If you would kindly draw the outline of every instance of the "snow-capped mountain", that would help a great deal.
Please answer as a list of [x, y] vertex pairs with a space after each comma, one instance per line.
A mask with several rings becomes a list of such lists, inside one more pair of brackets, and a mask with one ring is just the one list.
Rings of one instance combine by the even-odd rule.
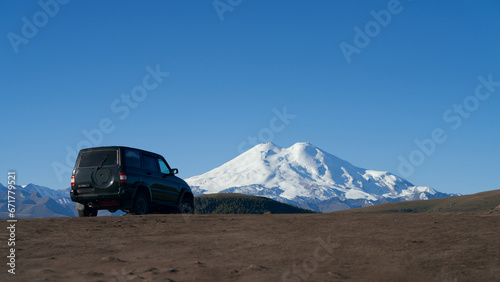
[[271, 143], [261, 143], [221, 166], [201, 175], [186, 179], [187, 183], [191, 186], [196, 195], [212, 193], [225, 193], [229, 192], [263, 196], [280, 201], [315, 210], [325, 212], [365, 206], [391, 201], [397, 201], [423, 199], [452, 196], [451, 194], [440, 193], [429, 187], [421, 186], [416, 186], [397, 176], [388, 172], [369, 170], [357, 167], [308, 143], [297, 143], [289, 148], [282, 148]]

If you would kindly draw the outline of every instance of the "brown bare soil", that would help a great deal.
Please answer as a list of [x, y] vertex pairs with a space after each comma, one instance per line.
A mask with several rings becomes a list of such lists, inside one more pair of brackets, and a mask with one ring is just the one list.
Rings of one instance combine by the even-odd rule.
[[2, 260], [0, 281], [500, 281], [500, 213], [428, 213], [406, 214], [396, 213], [346, 214], [333, 213], [329, 214], [257, 215], [158, 215], [82, 218], [21, 219], [16, 224], [16, 275], [7, 273], [7, 233], [4, 227], [0, 237]]

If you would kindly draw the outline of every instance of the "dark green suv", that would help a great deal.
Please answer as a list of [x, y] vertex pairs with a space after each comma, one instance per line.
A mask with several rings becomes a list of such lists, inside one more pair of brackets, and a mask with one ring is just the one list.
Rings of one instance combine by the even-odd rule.
[[139, 215], [151, 212], [168, 212], [192, 214], [194, 210], [194, 201], [192, 192], [188, 184], [176, 175], [178, 170], [172, 169], [161, 155], [146, 151], [127, 147], [115, 146], [111, 147], [100, 147], [83, 149], [79, 152], [71, 180], [71, 189], [70, 194], [72, 201], [78, 203], [76, 207], [79, 217], [96, 216], [99, 210], [106, 210], [113, 212], [118, 210]]

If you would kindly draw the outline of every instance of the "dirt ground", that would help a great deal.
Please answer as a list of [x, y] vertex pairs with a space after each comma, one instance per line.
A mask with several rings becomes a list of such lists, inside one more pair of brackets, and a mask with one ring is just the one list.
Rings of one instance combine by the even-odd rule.
[[256, 215], [160, 215], [78, 218], [22, 219], [16, 223], [16, 275], [8, 274], [7, 257], [8, 230], [4, 227], [0, 235], [2, 262], [0, 281], [500, 281], [500, 214], [435, 213], [425, 214], [332, 214]]

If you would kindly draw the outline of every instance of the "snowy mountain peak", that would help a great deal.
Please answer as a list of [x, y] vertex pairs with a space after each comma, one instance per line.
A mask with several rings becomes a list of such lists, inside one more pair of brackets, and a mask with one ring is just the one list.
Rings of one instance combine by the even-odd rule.
[[68, 189], [56, 190], [47, 187], [36, 185], [32, 183], [30, 183], [27, 185], [22, 186], [23, 190], [31, 193], [33, 192], [37, 192], [40, 196], [41, 197], [60, 198], [67, 197], [68, 191]]
[[280, 149], [282, 148], [273, 143], [269, 142], [263, 142], [265, 143], [260, 143], [255, 146], [249, 150], [257, 150], [261, 151], [268, 150]]
[[369, 170], [357, 167], [306, 142], [299, 142], [288, 148], [283, 148], [271, 143], [263, 143], [259, 144], [221, 166], [201, 175], [192, 177], [186, 180], [197, 194], [230, 192], [264, 196], [274, 199], [298, 205], [303, 202], [315, 202], [336, 199], [341, 201], [354, 200], [363, 202], [367, 205], [379, 202], [400, 200], [423, 199], [443, 195], [428, 187], [415, 186], [407, 181], [388, 172]]

